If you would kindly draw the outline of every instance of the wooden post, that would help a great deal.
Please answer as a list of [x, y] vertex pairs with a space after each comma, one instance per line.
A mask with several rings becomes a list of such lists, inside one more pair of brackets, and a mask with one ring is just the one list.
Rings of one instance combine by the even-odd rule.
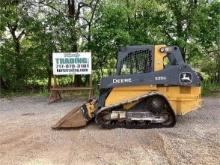
[[[55, 90], [51, 90], [48, 102], [49, 104], [58, 100], [62, 99], [60, 92], [60, 91]], [[55, 74], [53, 77], [54, 82], [52, 88], [57, 88], [58, 86], [57, 80]]]
[[89, 91], [89, 100], [92, 96], [93, 98], [93, 91], [92, 78], [92, 72], [89, 77], [89, 86], [91, 89]]

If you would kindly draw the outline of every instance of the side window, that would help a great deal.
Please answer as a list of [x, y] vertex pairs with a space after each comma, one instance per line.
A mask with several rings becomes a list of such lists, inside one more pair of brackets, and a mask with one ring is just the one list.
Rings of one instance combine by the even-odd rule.
[[170, 64], [169, 60], [167, 56], [166, 55], [163, 59], [163, 65], [164, 69], [167, 65], [171, 65]]
[[121, 74], [123, 75], [130, 74], [130, 68], [127, 64], [123, 64], [121, 70]]
[[142, 73], [151, 72], [152, 70], [152, 55], [151, 51], [147, 50], [139, 50], [141, 51], [137, 51], [129, 53], [121, 62], [120, 64], [121, 66], [120, 74], [123, 75], [131, 74]]

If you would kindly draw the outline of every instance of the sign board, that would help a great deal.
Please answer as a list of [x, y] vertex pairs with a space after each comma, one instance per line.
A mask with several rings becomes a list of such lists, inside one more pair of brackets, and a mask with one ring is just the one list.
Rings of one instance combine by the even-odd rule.
[[91, 52], [77, 52], [75, 53], [53, 53], [53, 74], [56, 75], [79, 75], [91, 74], [92, 67], [91, 56]]

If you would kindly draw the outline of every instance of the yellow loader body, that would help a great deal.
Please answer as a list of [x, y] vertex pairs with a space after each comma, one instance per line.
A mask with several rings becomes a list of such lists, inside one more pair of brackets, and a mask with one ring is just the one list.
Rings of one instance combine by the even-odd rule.
[[117, 104], [126, 100], [130, 100], [143, 95], [153, 92], [158, 93], [165, 96], [169, 102], [172, 107], [172, 108], [176, 115], [183, 115], [200, 107], [201, 105], [201, 87], [158, 87], [154, 85], [150, 86], [144, 85], [143, 86], [117, 87], [113, 89], [107, 98], [105, 102], [105, 106], [110, 106], [116, 104]]
[[78, 108], [74, 109], [60, 120], [53, 128], [75, 128], [85, 126], [91, 119], [95, 119], [97, 124], [104, 128], [114, 128], [118, 127], [129, 128], [146, 128], [173, 127], [176, 122], [176, 115], [183, 115], [194, 110], [199, 108], [201, 105], [201, 81], [198, 75], [190, 66], [186, 64], [182, 57], [180, 50], [177, 46], [155, 45], [143, 45], [139, 46], [131, 46], [125, 47], [119, 51], [117, 64], [116, 75], [111, 76], [101, 79], [100, 90], [100, 94], [98, 100], [92, 99]]

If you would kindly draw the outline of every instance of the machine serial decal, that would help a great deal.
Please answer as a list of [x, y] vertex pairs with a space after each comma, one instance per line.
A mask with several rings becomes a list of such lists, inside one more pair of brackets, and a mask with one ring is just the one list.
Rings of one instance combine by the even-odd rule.
[[132, 82], [131, 78], [126, 78], [128, 79], [113, 79], [113, 83], [115, 84], [122, 83], [131, 83]]
[[163, 76], [158, 76], [154, 78], [156, 79], [154, 80], [158, 81], [167, 80], [167, 77]]

